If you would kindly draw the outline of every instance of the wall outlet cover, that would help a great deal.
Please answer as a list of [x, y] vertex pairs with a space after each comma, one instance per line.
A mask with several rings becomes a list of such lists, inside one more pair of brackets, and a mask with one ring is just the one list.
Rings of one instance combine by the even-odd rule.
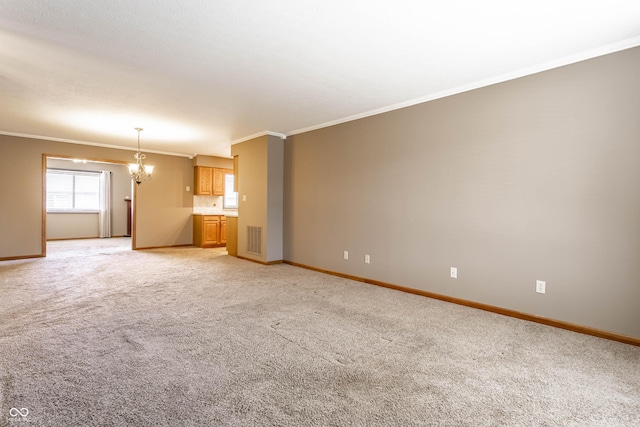
[[545, 281], [537, 280], [536, 283], [536, 292], [538, 293], [545, 294], [546, 292], [546, 283]]

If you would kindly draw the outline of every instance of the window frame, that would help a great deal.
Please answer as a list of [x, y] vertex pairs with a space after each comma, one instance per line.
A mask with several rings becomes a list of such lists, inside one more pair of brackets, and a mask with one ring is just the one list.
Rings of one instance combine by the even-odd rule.
[[[235, 179], [235, 175], [226, 173], [224, 175], [224, 186], [223, 205], [223, 209], [238, 209], [238, 193], [233, 191]], [[235, 205], [229, 204], [229, 199], [231, 194], [235, 195]], [[227, 186], [227, 176], [231, 176], [233, 180], [232, 184]]]
[[[47, 176], [46, 183], [46, 198], [45, 203], [46, 213], [99, 213], [100, 209], [100, 172], [96, 171], [79, 170], [56, 168], [47, 168], [46, 171]], [[62, 208], [50, 207], [50, 193], [54, 193], [49, 188], [50, 181], [49, 174], [55, 174], [69, 176], [73, 176], [73, 181], [71, 195], [71, 208], [66, 207]], [[95, 208], [76, 208], [78, 195], [76, 181], [78, 176], [90, 176], [98, 178], [97, 187], [97, 198]]]

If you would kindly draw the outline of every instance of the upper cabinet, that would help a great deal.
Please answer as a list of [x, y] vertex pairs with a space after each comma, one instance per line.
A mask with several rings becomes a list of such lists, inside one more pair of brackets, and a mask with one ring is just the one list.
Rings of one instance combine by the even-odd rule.
[[194, 177], [195, 181], [194, 186], [194, 195], [202, 195], [223, 196], [225, 192], [225, 174], [233, 174], [233, 169], [228, 169], [200, 166], [196, 166]]
[[213, 195], [224, 195], [224, 180], [225, 170], [218, 168], [213, 168]]
[[209, 167], [203, 167], [197, 166], [195, 168], [194, 181], [194, 195], [213, 195], [213, 168]]

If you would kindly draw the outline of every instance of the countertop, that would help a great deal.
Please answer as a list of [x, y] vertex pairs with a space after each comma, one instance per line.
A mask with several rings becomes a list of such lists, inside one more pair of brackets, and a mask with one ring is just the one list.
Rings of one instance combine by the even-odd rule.
[[236, 217], [238, 216], [237, 212], [211, 212], [203, 213], [199, 212], [197, 213], [195, 212], [191, 214], [194, 216], [216, 216], [214, 215], [229, 217]]

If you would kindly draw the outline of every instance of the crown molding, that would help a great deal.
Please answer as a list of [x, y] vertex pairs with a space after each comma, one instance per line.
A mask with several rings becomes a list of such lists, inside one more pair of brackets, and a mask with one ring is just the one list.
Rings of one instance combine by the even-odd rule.
[[255, 134], [238, 139], [234, 140], [230, 142], [230, 145], [232, 145], [247, 141], [253, 139], [268, 135], [271, 136], [275, 136], [285, 140], [287, 135], [283, 133], [271, 131], [266, 131], [260, 132]]
[[290, 136], [320, 129], [360, 119], [400, 109], [484, 87], [531, 75], [605, 55], [640, 46], [640, 36], [632, 38], [556, 59], [508, 73], [437, 92], [421, 97], [380, 108], [334, 120], [317, 125], [303, 128], [288, 132], [285, 136]]
[[[86, 141], [82, 141], [69, 139], [27, 134], [0, 131], [0, 135], [4, 135], [25, 138], [44, 140], [50, 141], [92, 146], [137, 152], [137, 147], [129, 147], [109, 144], [105, 144]], [[193, 154], [175, 153], [148, 149], [144, 149], [144, 153], [149, 153], [173, 156], [182, 157], [193, 158]]]

